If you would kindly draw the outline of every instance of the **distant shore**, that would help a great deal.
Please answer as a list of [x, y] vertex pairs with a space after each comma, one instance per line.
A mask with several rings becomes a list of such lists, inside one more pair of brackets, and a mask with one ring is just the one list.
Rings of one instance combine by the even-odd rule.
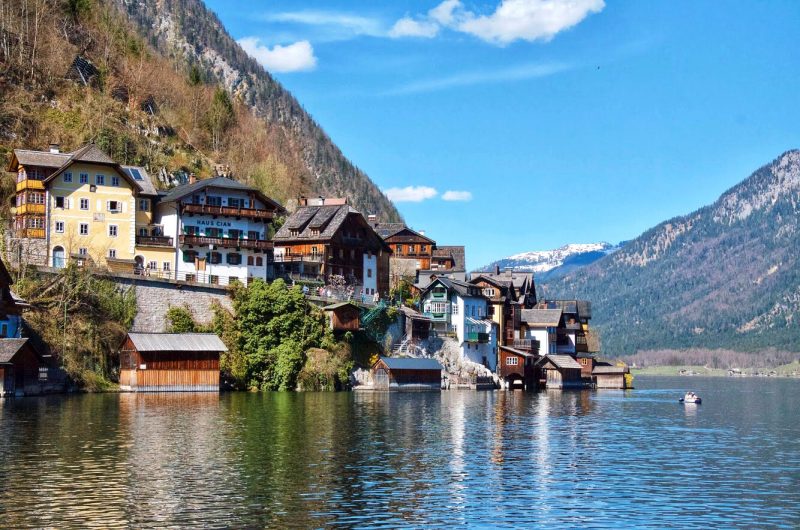
[[738, 369], [734, 368], [732, 369], [714, 368], [703, 366], [684, 365], [674, 366], [665, 366], [631, 367], [631, 373], [635, 376], [702, 376], [725, 377], [800, 377], [800, 363], [795, 362], [793, 363], [774, 367]]

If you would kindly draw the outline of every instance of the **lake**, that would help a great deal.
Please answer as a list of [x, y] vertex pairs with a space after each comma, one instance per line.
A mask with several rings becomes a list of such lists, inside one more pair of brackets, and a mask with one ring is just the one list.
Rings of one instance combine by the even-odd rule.
[[[637, 377], [633, 391], [450, 392], [409, 394], [351, 393], [121, 394], [80, 395], [0, 400], [0, 527], [303, 527], [348, 526], [393, 528], [467, 525], [474, 527], [678, 527], [800, 527], [800, 382], [796, 380], [753, 378]], [[689, 388], [705, 399], [701, 406], [683, 406], [676, 401]]]

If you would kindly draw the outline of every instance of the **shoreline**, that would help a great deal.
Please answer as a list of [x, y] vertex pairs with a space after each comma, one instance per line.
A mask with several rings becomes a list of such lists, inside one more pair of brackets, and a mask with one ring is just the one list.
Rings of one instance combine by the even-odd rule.
[[792, 364], [766, 368], [727, 369], [688, 365], [674, 366], [651, 366], [643, 368], [631, 367], [631, 373], [635, 376], [670, 376], [693, 377], [699, 376], [708, 377], [744, 378], [748, 377], [779, 378], [800, 378], [800, 363], [792, 363]]

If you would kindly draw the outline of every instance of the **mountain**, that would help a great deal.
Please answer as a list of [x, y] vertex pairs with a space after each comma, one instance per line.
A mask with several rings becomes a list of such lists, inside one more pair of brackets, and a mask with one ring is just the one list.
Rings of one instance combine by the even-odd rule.
[[378, 214], [388, 222], [402, 220], [394, 206], [360, 169], [348, 160], [299, 102], [233, 40], [216, 16], [199, 0], [71, 0], [63, 2], [11, 2], [0, 18], [0, 149], [4, 153], [15, 147], [45, 148], [53, 140], [69, 150], [92, 140], [120, 162], [145, 165], [165, 183], [192, 172], [204, 177], [225, 171], [289, 205], [299, 195], [347, 196], [359, 211]]
[[614, 245], [604, 242], [599, 243], [577, 244], [568, 244], [553, 250], [524, 252], [501, 259], [481, 268], [482, 271], [488, 271], [497, 268], [503, 269], [510, 268], [523, 272], [535, 272], [537, 280], [562, 276], [589, 264], [619, 249], [621, 245]]
[[593, 324], [601, 331], [605, 354], [628, 354], [647, 349], [725, 348], [752, 352], [772, 348], [795, 352], [800, 350], [800, 213], [800, 151], [792, 150], [783, 154], [726, 192], [713, 204], [686, 215], [664, 222], [624, 245], [621, 249], [563, 277], [544, 281], [540, 284], [548, 296], [587, 298], [593, 301]]

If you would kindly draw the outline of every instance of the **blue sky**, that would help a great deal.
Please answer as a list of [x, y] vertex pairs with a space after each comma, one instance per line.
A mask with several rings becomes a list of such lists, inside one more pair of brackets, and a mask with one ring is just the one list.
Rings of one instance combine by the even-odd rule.
[[672, 1], [524, 0], [352, 2], [336, 0], [306, 2], [215, 0], [206, 1], [237, 40], [290, 90], [355, 164], [392, 196], [408, 224], [444, 244], [465, 244], [470, 269], [516, 252], [554, 248], [570, 242], [618, 241], [629, 239], [660, 222], [702, 206], [787, 149], [800, 147], [800, 2]]

